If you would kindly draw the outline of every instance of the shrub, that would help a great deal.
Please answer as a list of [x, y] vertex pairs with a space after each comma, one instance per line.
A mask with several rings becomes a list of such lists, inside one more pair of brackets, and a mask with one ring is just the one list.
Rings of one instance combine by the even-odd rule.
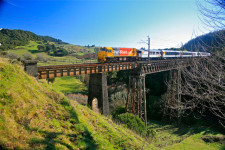
[[6, 56], [11, 59], [18, 59], [19, 57], [20, 56], [14, 53], [8, 53]]
[[7, 51], [0, 51], [0, 55], [6, 56], [8, 53]]
[[36, 60], [41, 61], [42, 61], [46, 62], [47, 60], [43, 54], [37, 54], [36, 56]]
[[121, 91], [116, 92], [110, 95], [110, 105], [114, 108], [116, 108], [118, 106], [124, 106], [126, 104], [127, 96], [127, 90], [123, 89], [121, 89]]
[[147, 135], [149, 138], [151, 142], [156, 136], [156, 129], [155, 129], [150, 126], [148, 126], [147, 131]]
[[137, 115], [135, 115], [128, 113], [124, 113], [119, 115], [118, 114], [117, 120], [124, 124], [126, 124], [128, 128], [129, 128], [139, 133], [141, 134], [139, 135], [145, 135], [145, 131], [146, 131], [144, 123]]
[[125, 107], [126, 106], [120, 106], [116, 107], [114, 111], [112, 113], [112, 117], [113, 119], [117, 119], [119, 115], [125, 113], [126, 112]]
[[23, 59], [26, 60], [32, 60], [33, 58], [33, 56], [29, 53], [24, 53], [23, 55]]

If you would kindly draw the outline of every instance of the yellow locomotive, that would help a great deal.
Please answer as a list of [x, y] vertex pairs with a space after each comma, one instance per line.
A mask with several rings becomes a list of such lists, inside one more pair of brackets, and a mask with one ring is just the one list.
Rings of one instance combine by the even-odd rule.
[[98, 62], [104, 63], [105, 62], [115, 62], [130, 61], [134, 61], [138, 59], [138, 50], [135, 48], [121, 48], [105, 47], [101, 47], [99, 52], [98, 53]]

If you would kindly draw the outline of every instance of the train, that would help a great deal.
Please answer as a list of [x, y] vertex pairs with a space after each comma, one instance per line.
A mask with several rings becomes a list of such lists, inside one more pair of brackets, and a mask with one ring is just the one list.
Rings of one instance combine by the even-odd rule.
[[[101, 47], [99, 51], [98, 52], [98, 62], [101, 63], [113, 63], [113, 62], [140, 61], [148, 60], [148, 51], [146, 50], [133, 48], [129, 48], [111, 47]], [[166, 59], [184, 58], [191, 57], [206, 57], [211, 55], [210, 53], [204, 52], [197, 52], [183, 51], [171, 50], [151, 49], [150, 52], [149, 57], [151, 60]]]

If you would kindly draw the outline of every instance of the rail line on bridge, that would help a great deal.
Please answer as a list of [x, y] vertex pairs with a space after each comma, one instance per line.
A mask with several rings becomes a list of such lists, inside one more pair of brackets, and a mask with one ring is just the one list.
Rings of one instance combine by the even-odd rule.
[[178, 63], [182, 63], [183, 66], [186, 66], [190, 64], [190, 59], [172, 59], [168, 60], [152, 60], [149, 65], [147, 61], [129, 62], [111, 63], [107, 63], [99, 64], [101, 63], [85, 64], [78, 64], [66, 65], [46, 66], [42, 66], [38, 67], [38, 78], [41, 79], [46, 79], [60, 77], [69, 76], [73, 76], [85, 74], [89, 74], [100, 73], [116, 71], [132, 69], [139, 68], [140, 72], [144, 74], [156, 73], [157, 72], [165, 71], [177, 68], [178, 64]]

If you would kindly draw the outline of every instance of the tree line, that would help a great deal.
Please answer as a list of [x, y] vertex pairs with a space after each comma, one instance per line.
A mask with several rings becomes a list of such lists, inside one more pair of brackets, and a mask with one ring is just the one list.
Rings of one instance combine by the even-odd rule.
[[62, 47], [56, 46], [54, 45], [56, 44], [52, 44], [46, 43], [45, 44], [41, 44], [37, 46], [37, 47], [39, 51], [43, 51], [50, 55], [59, 56], [63, 56], [68, 55], [68, 51]]
[[42, 41], [44, 43], [50, 42], [54, 42], [58, 44], [68, 44], [62, 41], [63, 40], [53, 38], [48, 36], [40, 36], [33, 33], [29, 31], [25, 31], [18, 29], [20, 30], [1, 29], [0, 32], [0, 51], [2, 51], [15, 48], [17, 46], [24, 46], [28, 44], [30, 40], [35, 41]]
[[222, 30], [211, 32], [197, 37], [187, 42], [182, 48], [183, 49], [185, 49], [189, 51], [195, 51], [206, 52], [210, 52], [221, 51], [221, 50], [224, 46], [224, 42], [222, 38], [220, 38], [225, 36], [225, 31], [223, 28]]

